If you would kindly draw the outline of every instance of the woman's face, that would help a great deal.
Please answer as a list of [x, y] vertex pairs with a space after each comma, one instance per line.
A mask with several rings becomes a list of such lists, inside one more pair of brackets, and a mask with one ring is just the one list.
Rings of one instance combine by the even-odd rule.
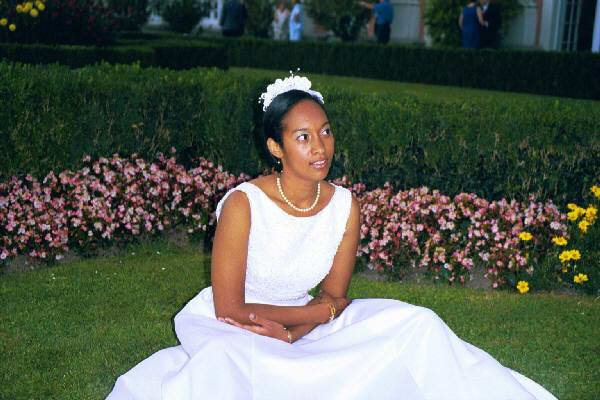
[[[279, 154], [273, 154], [281, 159], [284, 173], [293, 175], [300, 178], [310, 180], [321, 180], [326, 177], [330, 167], [334, 152], [334, 137], [327, 116], [322, 108], [316, 102], [309, 100], [302, 100], [293, 107], [285, 116], [282, 121], [284, 129], [282, 133], [283, 146], [275, 146]], [[276, 143], [273, 140], [272, 145]]]

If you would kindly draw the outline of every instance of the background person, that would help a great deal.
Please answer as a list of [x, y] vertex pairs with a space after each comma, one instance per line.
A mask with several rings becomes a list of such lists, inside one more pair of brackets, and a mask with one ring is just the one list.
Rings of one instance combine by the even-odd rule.
[[285, 1], [279, 1], [274, 11], [273, 26], [274, 39], [279, 40], [283, 40], [287, 38], [288, 31], [287, 27], [288, 17], [290, 12], [288, 9]]
[[358, 2], [362, 6], [372, 10], [375, 14], [375, 25], [374, 29], [377, 40], [378, 43], [385, 44], [389, 43], [391, 32], [391, 26], [394, 16], [394, 8], [389, 2], [389, 0], [378, 0], [378, 4], [374, 4], [365, 2]]
[[480, 27], [485, 26], [487, 27], [487, 23], [483, 19], [483, 14], [482, 10], [475, 1], [469, 1], [459, 16], [459, 25], [462, 33], [461, 36], [463, 48], [471, 48], [476, 49], [480, 47]]
[[303, 23], [303, 9], [302, 5], [299, 0], [292, 0], [292, 9], [289, 15], [289, 41], [300, 41], [302, 37]]
[[500, 45], [500, 30], [502, 22], [500, 7], [494, 1], [488, 0], [482, 0], [482, 5], [483, 19], [486, 25], [481, 25], [480, 40], [480, 48], [492, 48], [497, 49]]
[[228, 0], [223, 7], [223, 8], [220, 20], [220, 24], [222, 28], [222, 34], [226, 37], [238, 37], [243, 35], [247, 16], [247, 10], [244, 4], [243, 4], [238, 0]]

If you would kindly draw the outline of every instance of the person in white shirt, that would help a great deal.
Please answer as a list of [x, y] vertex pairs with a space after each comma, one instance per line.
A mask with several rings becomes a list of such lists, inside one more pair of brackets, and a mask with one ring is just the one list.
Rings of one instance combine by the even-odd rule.
[[281, 0], [278, 3], [274, 13], [273, 28], [273, 34], [274, 39], [278, 40], [282, 40], [287, 38], [287, 34], [286, 25], [290, 12], [286, 6], [285, 2]]

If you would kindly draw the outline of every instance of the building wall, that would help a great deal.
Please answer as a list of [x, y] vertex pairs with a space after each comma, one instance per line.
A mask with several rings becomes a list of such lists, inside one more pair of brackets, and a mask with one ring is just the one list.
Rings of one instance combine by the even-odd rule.
[[421, 32], [421, 14], [422, 0], [391, 0], [390, 3], [394, 6], [395, 17], [392, 23], [391, 30], [391, 39], [395, 41], [404, 42], [419, 42], [423, 40]]
[[[523, 12], [511, 22], [509, 30], [503, 39], [503, 46], [513, 48], [539, 48], [549, 50], [560, 50], [562, 45], [566, 0], [520, 0], [523, 6]], [[391, 41], [402, 43], [423, 43], [427, 45], [431, 45], [431, 39], [427, 34], [427, 28], [424, 24], [423, 15], [427, 6], [428, 0], [389, 0], [395, 10], [395, 16], [391, 29]], [[205, 29], [214, 30], [220, 30], [218, 22], [224, 0], [212, 0], [215, 5], [214, 10], [208, 18], [204, 18], [199, 24]], [[314, 38], [323, 37], [326, 33], [305, 14], [305, 23], [304, 36]], [[600, 47], [600, 4], [596, 9], [595, 31], [597, 31], [594, 42], [596, 47]], [[367, 27], [362, 33], [363, 38], [372, 38]]]
[[522, 47], [531, 48], [536, 47], [536, 37], [538, 13], [538, 1], [534, 0], [521, 0], [523, 7], [523, 12], [510, 23], [510, 28], [503, 40], [503, 46], [510, 47]]

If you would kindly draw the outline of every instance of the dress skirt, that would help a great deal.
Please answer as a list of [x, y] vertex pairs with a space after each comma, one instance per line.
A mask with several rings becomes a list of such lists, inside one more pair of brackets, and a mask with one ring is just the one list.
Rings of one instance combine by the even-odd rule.
[[[553, 395], [528, 378], [503, 366], [487, 353], [457, 337], [435, 313], [429, 309], [394, 300], [382, 299], [355, 299], [338, 318], [329, 323], [317, 326], [313, 331], [293, 344], [255, 334], [219, 321], [215, 317], [210, 286], [193, 298], [175, 318], [175, 330], [181, 345], [161, 350], [140, 363], [118, 379], [108, 399], [173, 399], [274, 400], [342, 399], [487, 400], [556, 399]], [[307, 297], [281, 305], [302, 305], [311, 299]]]

